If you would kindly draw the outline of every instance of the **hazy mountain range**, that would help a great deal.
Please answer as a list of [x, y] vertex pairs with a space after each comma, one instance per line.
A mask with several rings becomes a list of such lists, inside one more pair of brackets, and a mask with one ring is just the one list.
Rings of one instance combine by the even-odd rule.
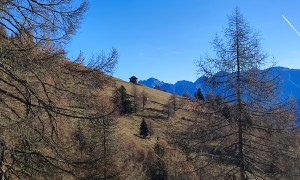
[[[189, 95], [193, 97], [193, 95], [197, 90], [200, 87], [205, 95], [204, 78], [205, 77], [200, 77], [194, 82], [184, 80], [178, 81], [174, 84], [164, 82], [154, 78], [150, 78], [146, 80], [142, 80], [138, 83], [153, 88], [156, 86], [154, 85], [159, 85], [161, 89], [162, 90], [177, 94], [178, 95], [183, 95], [184, 93], [188, 93]], [[273, 67], [269, 69], [269, 70], [280, 77], [281, 79], [281, 88], [282, 90], [281, 97], [285, 98], [286, 97], [292, 97], [297, 100], [297, 101], [300, 106], [300, 70], [298, 69], [292, 69], [281, 67]]]

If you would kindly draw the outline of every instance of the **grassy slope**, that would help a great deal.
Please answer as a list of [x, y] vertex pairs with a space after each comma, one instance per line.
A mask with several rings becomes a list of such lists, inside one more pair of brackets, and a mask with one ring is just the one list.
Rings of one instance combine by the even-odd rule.
[[[143, 160], [139, 160], [139, 162], [145, 161], [149, 155], [153, 150], [154, 146], [158, 138], [160, 143], [165, 147], [166, 151], [166, 161], [168, 165], [168, 170], [173, 172], [173, 177], [176, 171], [183, 174], [183, 170], [190, 171], [194, 169], [190, 164], [186, 162], [183, 154], [177, 149], [168, 143], [170, 139], [169, 133], [171, 133], [173, 129], [184, 129], [187, 125], [191, 123], [192, 119], [192, 114], [188, 110], [180, 109], [176, 111], [175, 116], [168, 119], [167, 114], [163, 112], [164, 108], [164, 103], [165, 105], [172, 94], [165, 92], [143, 86], [144, 85], [136, 85], [117, 79], [115, 80], [116, 87], [120, 87], [122, 84], [126, 89], [129, 95], [133, 95], [133, 87], [136, 86], [137, 92], [140, 94], [143, 90], [148, 95], [149, 99], [145, 107], [145, 111], [140, 111], [131, 115], [127, 116], [120, 117], [118, 121], [119, 126], [118, 131], [121, 141], [128, 145], [129, 151], [134, 154], [143, 154]], [[145, 119], [147, 123], [151, 128], [152, 133], [150, 137], [143, 139], [138, 136], [140, 124], [143, 118]], [[188, 173], [189, 179], [196, 179], [193, 173]], [[185, 99], [185, 106], [183, 107], [188, 107], [189, 102]], [[178, 101], [183, 97], [177, 97]]]
[[[165, 135], [162, 131], [166, 130], [165, 126], [167, 125], [168, 121], [167, 119], [163, 119], [159, 116], [155, 117], [155, 114], [167, 117], [164, 114], [148, 110], [146, 110], [150, 108], [163, 111], [163, 106], [159, 104], [166, 104], [171, 94], [161, 91], [153, 89], [140, 85], [136, 85], [120, 80], [116, 80], [116, 86], [118, 87], [122, 85], [126, 88], [128, 94], [133, 95], [133, 86], [136, 86], [138, 93], [140, 93], [143, 91], [147, 93], [149, 97], [149, 99], [145, 107], [147, 109], [143, 112], [139, 112], [130, 116], [122, 117], [120, 122], [120, 126], [122, 126], [122, 131], [130, 137], [135, 139], [139, 142], [152, 146], [156, 141], [157, 137], [161, 137]], [[152, 129], [154, 133], [148, 141], [143, 140], [136, 136], [139, 132], [139, 127], [143, 117], [145, 119], [149, 126], [151, 122]]]

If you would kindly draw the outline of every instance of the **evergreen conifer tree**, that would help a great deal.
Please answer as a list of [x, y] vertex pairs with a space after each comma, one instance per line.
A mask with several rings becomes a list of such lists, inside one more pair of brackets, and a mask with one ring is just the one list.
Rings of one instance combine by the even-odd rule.
[[164, 157], [165, 153], [164, 148], [160, 145], [158, 141], [157, 141], [154, 148], [154, 151], [157, 156], [157, 158], [154, 163], [150, 166], [149, 173], [150, 179], [153, 180], [164, 180], [168, 179], [168, 174], [166, 164], [164, 161]]
[[113, 98], [114, 103], [120, 107], [120, 115], [129, 114], [133, 112], [133, 106], [129, 96], [127, 93], [126, 89], [123, 85], [115, 91], [115, 96]]
[[195, 99], [198, 100], [205, 101], [203, 94], [200, 88], [198, 88], [197, 93], [194, 94]]
[[139, 133], [142, 138], [144, 138], [149, 135], [149, 130], [147, 125], [145, 121], [145, 119], [143, 119], [140, 125], [140, 133]]

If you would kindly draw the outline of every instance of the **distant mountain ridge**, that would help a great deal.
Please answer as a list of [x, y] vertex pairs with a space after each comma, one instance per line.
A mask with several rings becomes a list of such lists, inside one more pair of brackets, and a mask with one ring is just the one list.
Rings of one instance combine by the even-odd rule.
[[[161, 89], [178, 95], [182, 95], [185, 93], [189, 94], [192, 97], [199, 87], [203, 92], [205, 94], [205, 86], [204, 82], [205, 76], [204, 78], [203, 76], [199, 78], [194, 82], [184, 80], [178, 81], [174, 84], [164, 82], [154, 78], [150, 78], [146, 80], [143, 80], [139, 81], [139, 83], [154, 89], [155, 85], [159, 85]], [[281, 97], [283, 98], [288, 97], [292, 97], [297, 100], [297, 101], [300, 106], [300, 70], [298, 69], [291, 69], [283, 67], [273, 67], [268, 69], [269, 70], [280, 77], [282, 82], [281, 85], [282, 92]]]

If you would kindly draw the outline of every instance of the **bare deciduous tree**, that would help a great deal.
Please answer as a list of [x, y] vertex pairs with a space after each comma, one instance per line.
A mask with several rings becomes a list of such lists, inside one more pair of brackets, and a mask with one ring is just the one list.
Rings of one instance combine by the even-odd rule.
[[293, 143], [283, 139], [293, 139], [292, 133], [294, 127], [295, 113], [292, 100], [285, 103], [278, 102], [277, 87], [278, 81], [276, 77], [267, 70], [260, 70], [265, 64], [266, 55], [261, 52], [260, 41], [257, 33], [253, 32], [249, 25], [244, 19], [237, 7], [229, 18], [229, 26], [225, 31], [225, 40], [216, 36], [212, 44], [216, 54], [215, 57], [207, 57], [199, 61], [199, 71], [205, 74], [207, 85], [218, 95], [214, 98], [208, 98], [208, 102], [201, 106], [205, 111], [205, 115], [198, 119], [195, 123], [179, 136], [175, 136], [175, 141], [180, 145], [187, 154], [189, 160], [194, 161], [199, 168], [199, 176], [204, 179], [265, 179], [269, 178], [273, 179], [286, 177], [293, 178], [297, 171], [295, 168], [287, 169], [286, 165], [295, 163], [296, 156]]
[[0, 2], [0, 25], [5, 29], [7, 33], [18, 36], [20, 41], [24, 36], [29, 36], [33, 38], [33, 42], [38, 43], [50, 41], [56, 43], [66, 42], [66, 40], [69, 40], [70, 36], [74, 34], [79, 25], [85, 11], [87, 7], [87, 0], [79, 1], [77, 7], [74, 2], [67, 0], [5, 0]]
[[144, 91], [143, 90], [141, 95], [142, 99], [142, 109], [144, 112], [144, 110], [149, 98], [149, 95]]
[[168, 100], [164, 107], [165, 107], [165, 111], [167, 114], [167, 118], [168, 118], [175, 115], [175, 113], [177, 109], [177, 104], [176, 95], [174, 94], [172, 94]]
[[[1, 141], [3, 141], [2, 165], [1, 169], [3, 178], [17, 178], [21, 179], [43, 177], [62, 177], [68, 174], [76, 177], [81, 175], [73, 171], [72, 167], [77, 165], [76, 156], [72, 156], [72, 151], [66, 151], [67, 147], [71, 147], [72, 142], [67, 141], [69, 135], [72, 130], [71, 122], [76, 120], [97, 121], [104, 118], [108, 118], [114, 113], [114, 107], [110, 107], [110, 111], [103, 111], [96, 106], [98, 98], [102, 96], [99, 90], [104, 87], [107, 77], [102, 73], [83, 66], [77, 63], [64, 60], [64, 53], [57, 50], [53, 51], [51, 46], [27, 49], [26, 51], [19, 51], [18, 48], [24, 45], [15, 46], [11, 43], [7, 43], [2, 50], [2, 57], [0, 65], [0, 70], [1, 76], [0, 80], [1, 86], [0, 91], [1, 105]], [[13, 40], [13, 38], [7, 38], [7, 42]], [[18, 49], [14, 53], [10, 53], [16, 48]], [[106, 106], [110, 105], [106, 102]], [[113, 59], [116, 60], [117, 56]]]
[[[64, 51], [61, 45], [66, 42], [75, 31], [78, 26], [87, 5], [87, 1], [78, 2], [78, 7], [74, 6], [73, 2], [65, 0], [49, 0], [43, 1], [35, 0], [0, 1], [1, 44], [0, 61], [0, 91], [1, 143], [1, 178], [8, 179], [32, 179], [73, 177], [77, 178], [82, 176], [79, 171], [75, 171], [77, 166], [87, 164], [86, 159], [78, 160], [79, 154], [75, 152], [74, 143], [70, 138], [76, 128], [71, 127], [75, 121], [97, 122], [108, 121], [114, 117], [115, 108], [109, 103], [105, 103], [98, 98], [110, 99], [101, 90], [109, 79], [104, 73], [112, 73], [118, 59], [118, 52], [113, 48], [110, 54], [106, 55], [102, 53], [88, 63], [88, 67], [83, 66], [84, 60], [82, 54], [73, 62], [66, 60]], [[92, 158], [94, 163], [99, 157], [97, 152]], [[102, 123], [94, 128], [103, 128], [107, 126]]]
[[135, 84], [132, 85], [133, 104], [133, 108], [135, 113], [137, 113], [139, 110], [141, 102], [142, 102], [140, 93], [137, 88]]

